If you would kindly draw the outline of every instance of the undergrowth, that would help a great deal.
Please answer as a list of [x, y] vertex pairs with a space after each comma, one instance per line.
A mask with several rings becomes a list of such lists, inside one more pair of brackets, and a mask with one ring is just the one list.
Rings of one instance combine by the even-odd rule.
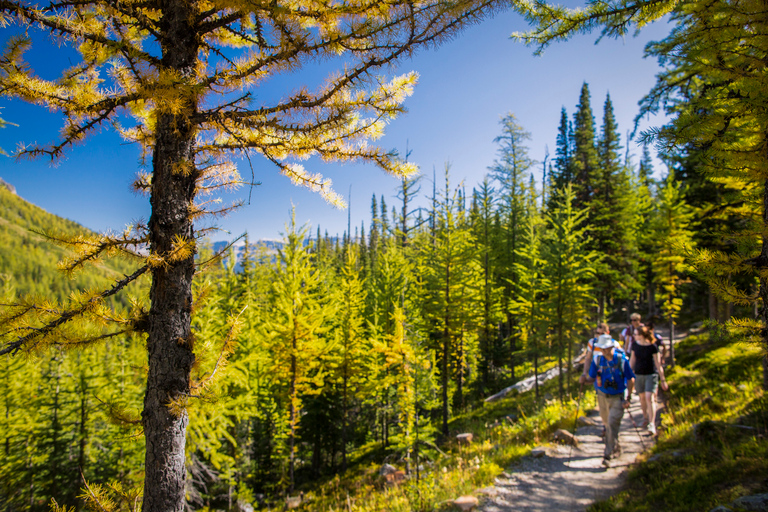
[[689, 337], [676, 346], [678, 365], [667, 370], [671, 391], [668, 395], [667, 413], [663, 419], [665, 429], [655, 446], [629, 474], [627, 489], [615, 496], [590, 508], [589, 512], [694, 511], [708, 511], [719, 505], [727, 505], [736, 498], [747, 495], [768, 492], [768, 398], [761, 387], [761, 348], [753, 344], [746, 343], [719, 327], [710, 332]]
[[[364, 454], [358, 454], [358, 460], [367, 461], [351, 468], [344, 474], [306, 491], [300, 510], [360, 512], [365, 511], [414, 512], [457, 509], [452, 505], [453, 500], [463, 495], [479, 496], [481, 490], [494, 484], [494, 480], [512, 463], [543, 442], [548, 441], [552, 433], [559, 428], [573, 429], [578, 401], [574, 398], [561, 403], [552, 397], [557, 395], [558, 378], [539, 386], [543, 402], [536, 408], [533, 390], [479, 406], [468, 412], [455, 418], [450, 422], [451, 440], [440, 447], [442, 454], [427, 449], [417, 465], [413, 460], [409, 475], [404, 481], [396, 485], [386, 483], [379, 475], [381, 460], [374, 462]], [[473, 441], [468, 444], [459, 444], [455, 436], [460, 433], [473, 433]], [[594, 396], [586, 395], [581, 404], [581, 408], [594, 407]], [[394, 461], [400, 470], [405, 469], [405, 460]]]

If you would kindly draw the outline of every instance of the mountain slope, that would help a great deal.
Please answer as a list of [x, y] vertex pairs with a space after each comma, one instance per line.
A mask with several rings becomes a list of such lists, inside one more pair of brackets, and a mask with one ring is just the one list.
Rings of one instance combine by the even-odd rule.
[[43, 232], [63, 233], [71, 235], [90, 231], [74, 222], [51, 214], [19, 197], [5, 186], [0, 186], [0, 289], [9, 284], [18, 296], [31, 294], [54, 298], [60, 300], [74, 291], [101, 287], [121, 277], [131, 269], [127, 262], [113, 261], [78, 274], [71, 279], [57, 269], [57, 263], [71, 253], [67, 250], [52, 243], [38, 233]]

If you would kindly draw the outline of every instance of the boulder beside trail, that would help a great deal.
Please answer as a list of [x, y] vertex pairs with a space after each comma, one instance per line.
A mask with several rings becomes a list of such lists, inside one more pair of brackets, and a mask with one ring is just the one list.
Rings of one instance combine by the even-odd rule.
[[397, 470], [395, 467], [387, 463], [385, 463], [380, 467], [379, 471], [379, 475], [383, 477], [386, 477], [387, 475], [395, 473]]
[[461, 496], [453, 501], [453, 504], [459, 508], [463, 511], [468, 511], [479, 505], [479, 501], [476, 497], [472, 496]]
[[463, 433], [457, 435], [456, 438], [459, 444], [471, 444], [473, 439], [473, 434], [471, 433]]
[[746, 496], [738, 498], [727, 505], [721, 505], [710, 510], [709, 512], [732, 512], [736, 511], [759, 512], [768, 512], [768, 494], [758, 494], [756, 495]]
[[558, 429], [552, 436], [552, 439], [557, 442], [572, 446], [578, 446], [578, 441], [574, 435], [566, 430], [562, 429]]

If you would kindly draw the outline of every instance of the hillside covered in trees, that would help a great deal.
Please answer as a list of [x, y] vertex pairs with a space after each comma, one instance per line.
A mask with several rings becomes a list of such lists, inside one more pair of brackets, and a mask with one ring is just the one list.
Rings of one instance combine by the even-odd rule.
[[[645, 508], [683, 510], [688, 496], [710, 505], [765, 484], [741, 474], [765, 475], [765, 391], [768, 387], [768, 123], [765, 81], [766, 29], [763, 1], [646, 0], [590, 3], [577, 11], [546, 4], [489, 0], [354, 2], [85, 1], [42, 5], [25, 0], [0, 2], [0, 19], [13, 28], [0, 56], [0, 95], [36, 104], [64, 116], [60, 138], [47, 145], [22, 145], [16, 156], [57, 158], [104, 127], [140, 146], [147, 171], [138, 172], [132, 188], [149, 196], [151, 217], [117, 234], [77, 233], [3, 191], [3, 235], [13, 252], [4, 258], [0, 342], [2, 374], [0, 505], [7, 510], [70, 512], [72, 507], [105, 511], [180, 512], [298, 504], [283, 499], [300, 491], [315, 499], [305, 509], [436, 510], [447, 503], [439, 483], [452, 482], [463, 490], [483, 483], [562, 423], [577, 392], [571, 373], [573, 359], [596, 321], [623, 323], [632, 311], [669, 328], [669, 379], [680, 386], [666, 446], [683, 445], [682, 455], [669, 456], [681, 474], [662, 482], [641, 472], [632, 491], [707, 477], [678, 493], [663, 493]], [[554, 159], [527, 154], [525, 130], [510, 113], [501, 122], [496, 163], [482, 184], [452, 182], [449, 166], [430, 181], [396, 153], [370, 144], [402, 109], [417, 76], [381, 77], [415, 51], [455, 37], [461, 28], [511, 6], [533, 27], [516, 37], [539, 48], [595, 28], [614, 38], [669, 15], [670, 35], [646, 47], [663, 67], [639, 114], [664, 111], [670, 121], [640, 136], [656, 145], [667, 168], [653, 173], [648, 146], [638, 163], [631, 158], [630, 141], [621, 139], [609, 96], [598, 112], [584, 83], [574, 111], [562, 111]], [[403, 181], [395, 195], [373, 197], [370, 222], [334, 241], [288, 219], [284, 243], [277, 256], [248, 248], [240, 261], [207, 247], [197, 221], [231, 211], [209, 195], [243, 182], [234, 160], [258, 155], [296, 183], [317, 191], [332, 204], [342, 203], [326, 179], [298, 163], [314, 156], [329, 162], [372, 162]], [[127, 263], [124, 271], [103, 270], [103, 278], [42, 287], [49, 252], [36, 232], [41, 222], [64, 249], [62, 268], [72, 275], [115, 255]], [[338, 69], [312, 90], [302, 85], [279, 99], [257, 93], [260, 84], [323, 59]], [[545, 368], [559, 378], [494, 407], [481, 399]], [[44, 39], [67, 48], [69, 61], [39, 72], [24, 53]], [[688, 344], [688, 354], [675, 354], [677, 328], [708, 318], [722, 323]], [[710, 425], [690, 447], [684, 426], [702, 416], [746, 425]], [[485, 431], [473, 447], [451, 445], [455, 428]], [[385, 461], [405, 468], [391, 475], [398, 493], [373, 476]], [[546, 178], [537, 184], [530, 170], [539, 164]], [[420, 193], [428, 206], [413, 208]]]

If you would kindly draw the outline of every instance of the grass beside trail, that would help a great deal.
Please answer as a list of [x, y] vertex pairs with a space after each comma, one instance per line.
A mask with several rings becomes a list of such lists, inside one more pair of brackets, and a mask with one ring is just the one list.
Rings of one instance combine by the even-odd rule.
[[727, 505], [737, 497], [768, 492], [768, 398], [762, 388], [761, 350], [757, 345], [746, 343], [726, 333], [722, 327], [710, 332], [688, 337], [677, 346], [678, 366], [667, 371], [670, 388], [668, 410], [662, 421], [667, 427], [651, 452], [642, 457], [643, 462], [630, 472], [626, 490], [608, 500], [591, 506], [589, 512], [694, 511], [706, 512], [719, 505]]

